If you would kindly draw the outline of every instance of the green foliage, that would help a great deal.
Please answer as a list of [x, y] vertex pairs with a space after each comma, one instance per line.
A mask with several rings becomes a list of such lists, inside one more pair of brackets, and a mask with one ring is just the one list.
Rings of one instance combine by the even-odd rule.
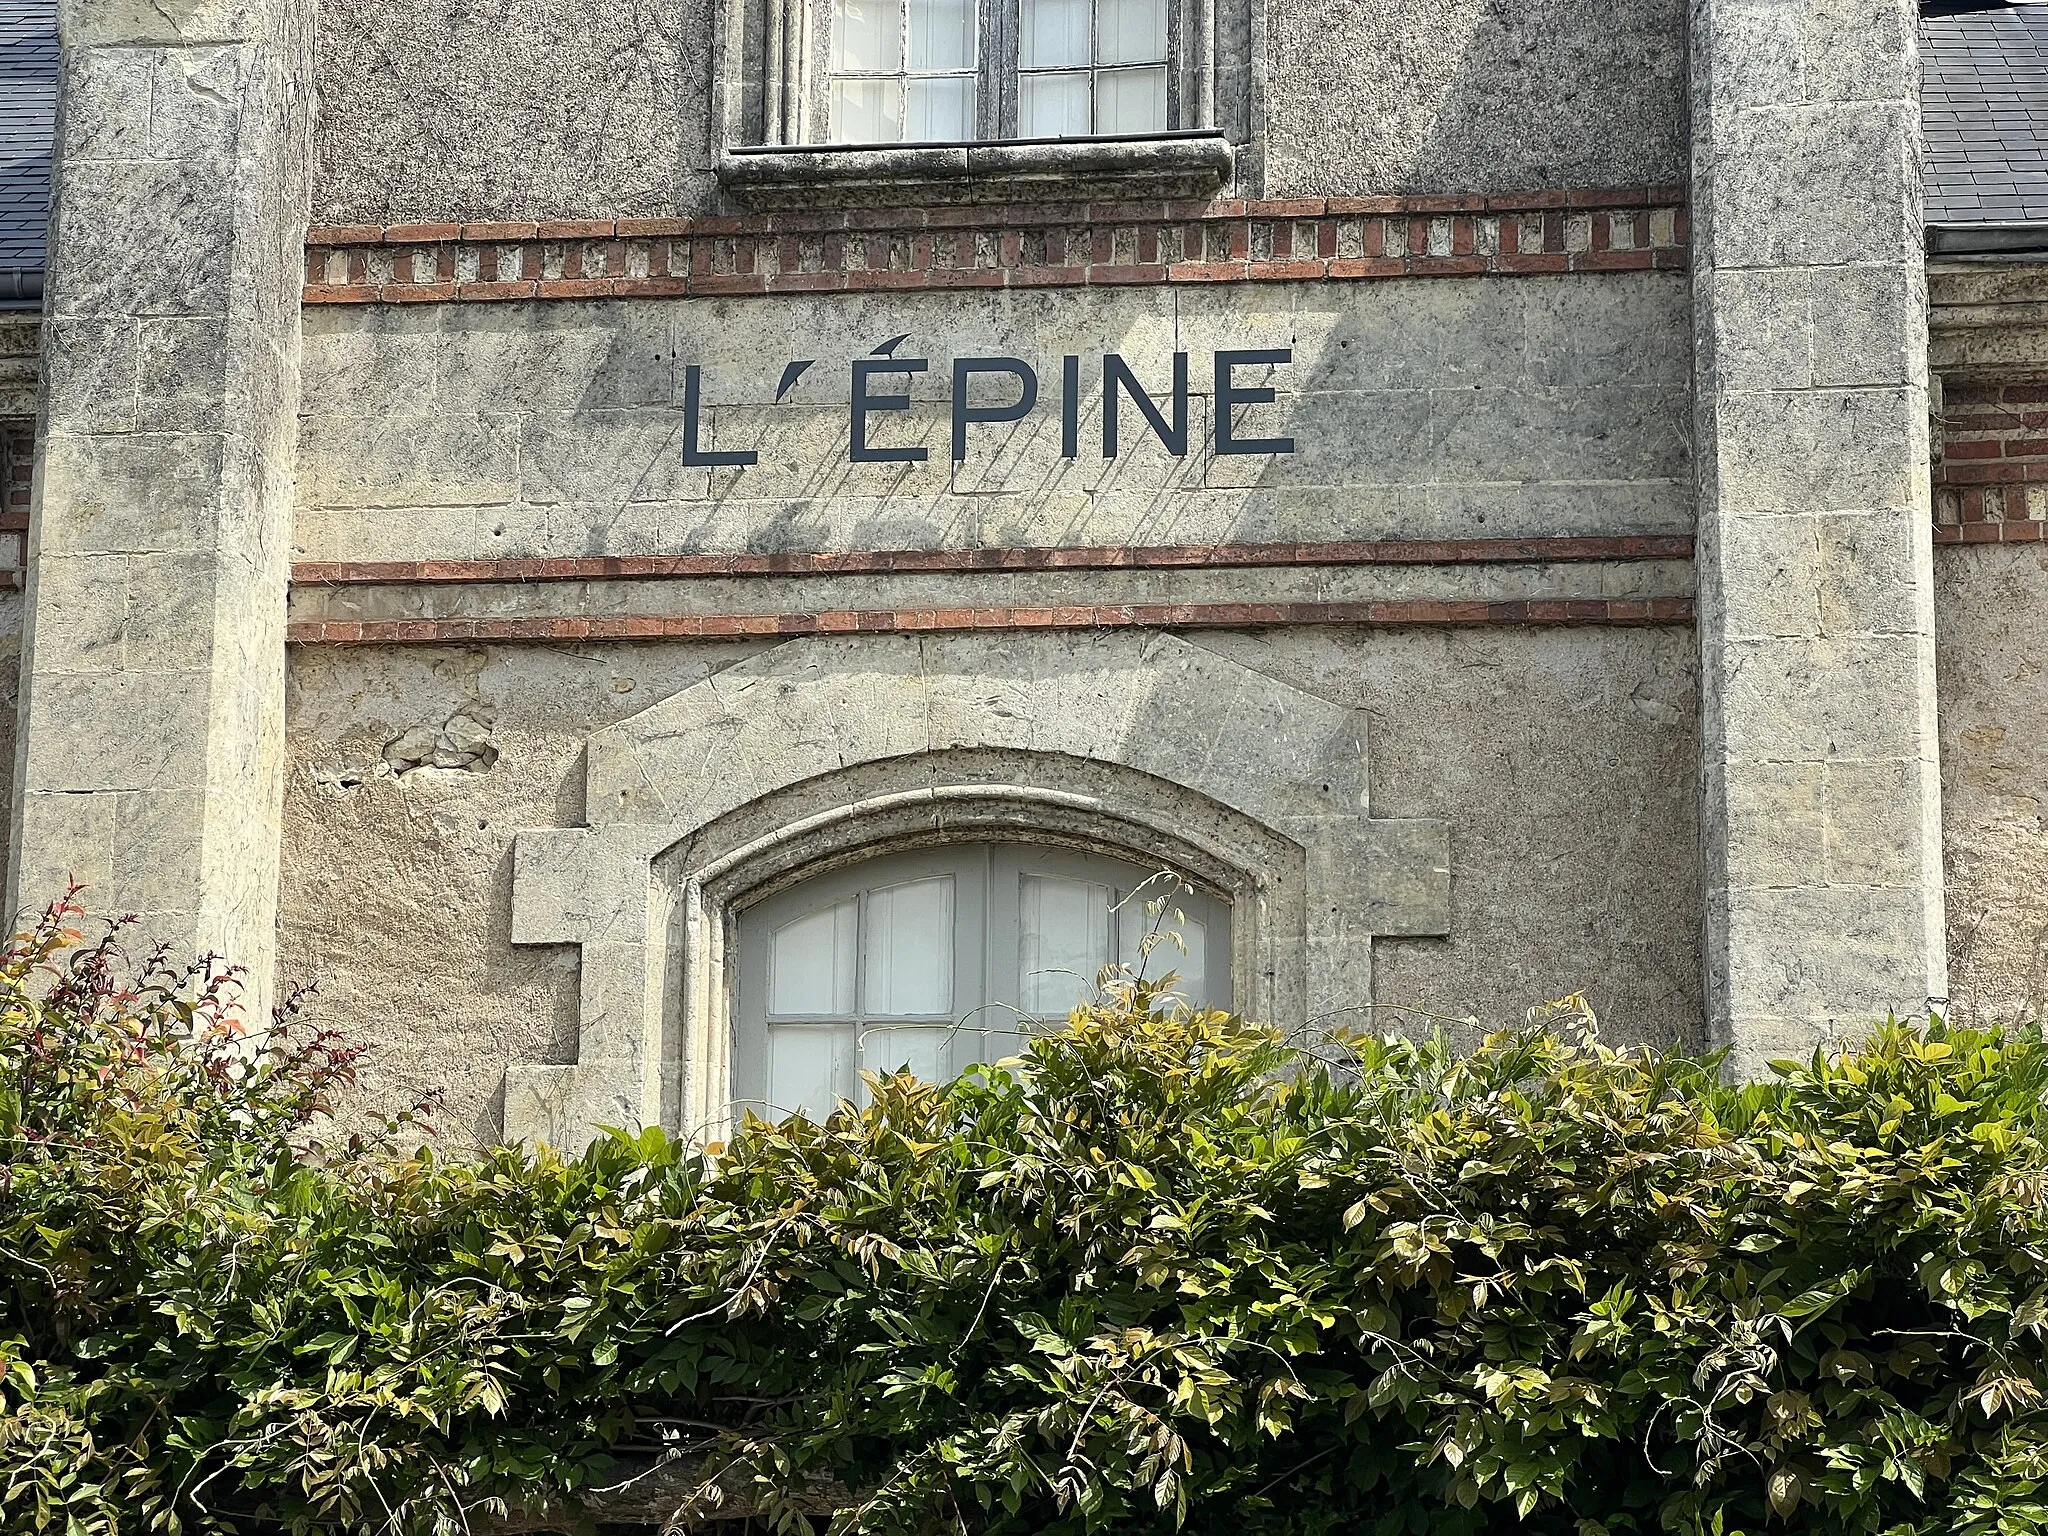
[[775, 1524], [799, 1525], [822, 1479], [853, 1492], [835, 1523], [852, 1532], [1172, 1530], [1250, 1536], [1364, 1532], [2034, 1532], [2048, 1529], [2048, 1407], [2042, 1396], [2048, 1286], [2042, 1121], [2048, 1057], [2038, 1033], [1887, 1024], [1857, 1048], [1785, 1065], [1772, 1085], [1724, 1088], [1712, 1060], [1604, 1048], [1577, 1003], [1462, 1057], [1440, 1042], [1349, 1038], [1304, 1053], [1232, 1017], [1175, 1009], [1150, 987], [1126, 985], [1012, 1062], [941, 1088], [893, 1077], [827, 1123], [748, 1124], [722, 1148], [614, 1133], [577, 1158], [505, 1149], [459, 1164], [368, 1142], [321, 1152], [306, 1135], [350, 1061], [330, 1040], [236, 1036], [215, 977], [122, 966], [111, 943], [74, 948], [59, 913], [0, 957], [0, 1532], [439, 1531], [617, 1478], [618, 1456], [662, 1448], [705, 1470], [693, 1519], [737, 1498]]

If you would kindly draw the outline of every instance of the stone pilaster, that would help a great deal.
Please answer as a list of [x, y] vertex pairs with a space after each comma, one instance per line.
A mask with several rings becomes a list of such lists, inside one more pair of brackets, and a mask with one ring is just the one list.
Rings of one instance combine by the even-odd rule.
[[1710, 1030], [1742, 1076], [1891, 1011], [1917, 1011], [1945, 990], [1929, 506], [1925, 280], [1922, 253], [1916, 7], [1908, 0], [1694, 0], [1691, 16], [1695, 286], [1695, 389]]
[[249, 968], [252, 1017], [267, 1009], [280, 841], [284, 636], [298, 386], [299, 308], [309, 171], [310, 5], [294, 0], [64, 0], [59, 18], [63, 52], [15, 793], [11, 901], [39, 905], [73, 877], [88, 884], [94, 910], [138, 913], [141, 937], [224, 954]]

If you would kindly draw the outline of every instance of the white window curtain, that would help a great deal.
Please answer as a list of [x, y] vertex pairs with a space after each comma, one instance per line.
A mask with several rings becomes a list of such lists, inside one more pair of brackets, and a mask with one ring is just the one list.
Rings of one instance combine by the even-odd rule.
[[1168, 0], [1020, 0], [1018, 132], [1025, 138], [1147, 133], [1167, 127]]
[[834, 13], [830, 110], [833, 140], [846, 143], [940, 142], [972, 139], [976, 125], [978, 12], [974, 0], [837, 0]]
[[[1169, 127], [1170, 0], [832, 0], [827, 107], [830, 140], [848, 145], [972, 141], [988, 130], [1031, 139], [1155, 133]], [[1008, 60], [1014, 62], [1014, 118], [983, 106], [1009, 100]], [[1014, 52], [1004, 41], [1014, 20]]]
[[1154, 978], [1176, 972], [1180, 994], [1196, 1004], [1229, 1006], [1228, 905], [1210, 896], [1185, 894], [1183, 881], [1126, 861], [1026, 843], [973, 843], [882, 857], [813, 878], [747, 909], [739, 917], [740, 968], [736, 983], [735, 1098], [740, 1106], [774, 1117], [800, 1111], [819, 1119], [842, 1100], [862, 1101], [861, 1073], [909, 1069], [924, 1080], [945, 1080], [974, 1064], [1013, 1054], [1034, 1022], [1060, 1019], [1096, 992], [1100, 973], [1113, 961]]

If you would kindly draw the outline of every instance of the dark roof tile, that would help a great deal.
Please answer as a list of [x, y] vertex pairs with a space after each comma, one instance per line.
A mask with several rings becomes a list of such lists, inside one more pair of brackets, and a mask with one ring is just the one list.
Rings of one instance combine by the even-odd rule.
[[1989, 2], [1976, 5], [1945, 4], [1922, 18], [1922, 112], [1928, 146], [1926, 217], [1933, 224], [2048, 219], [2048, 65], [2048, 4]]
[[59, 60], [54, 0], [0, 0], [0, 267], [41, 268], [44, 257]]

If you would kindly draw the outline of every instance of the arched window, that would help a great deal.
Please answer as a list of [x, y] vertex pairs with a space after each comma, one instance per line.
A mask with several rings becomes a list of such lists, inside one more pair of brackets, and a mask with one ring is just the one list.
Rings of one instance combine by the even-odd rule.
[[[1112, 961], [1182, 978], [1175, 989], [1193, 1005], [1231, 1005], [1229, 906], [1209, 895], [1190, 895], [1178, 879], [1124, 860], [1020, 841], [954, 844], [879, 857], [807, 879], [744, 910], [738, 918], [739, 966], [735, 991], [734, 1093], [739, 1105], [776, 1117], [799, 1110], [820, 1118], [840, 1099], [860, 1099], [859, 1072], [910, 1068], [925, 1079], [946, 1080], [973, 1064], [1012, 1054], [1033, 1021], [1060, 1019], [1095, 990], [1098, 972]], [[1148, 932], [1178, 931], [1181, 944], [1162, 938], [1142, 957]]]

